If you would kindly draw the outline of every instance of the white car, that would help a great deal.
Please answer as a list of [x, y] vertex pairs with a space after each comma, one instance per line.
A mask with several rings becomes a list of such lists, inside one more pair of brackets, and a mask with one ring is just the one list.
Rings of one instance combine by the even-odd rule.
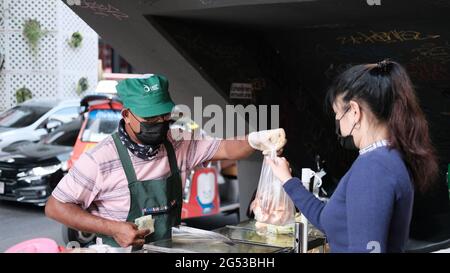
[[6, 147], [15, 147], [32, 142], [38, 142], [42, 136], [47, 134], [63, 124], [71, 121], [79, 116], [80, 110], [80, 99], [61, 100], [51, 99], [32, 99], [11, 108], [5, 111], [0, 114], [0, 151]]

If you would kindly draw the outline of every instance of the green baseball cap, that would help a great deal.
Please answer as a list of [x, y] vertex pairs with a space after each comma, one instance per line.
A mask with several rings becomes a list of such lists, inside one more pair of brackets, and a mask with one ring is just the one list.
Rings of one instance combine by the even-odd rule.
[[170, 96], [168, 89], [168, 82], [167, 78], [161, 75], [152, 74], [148, 74], [140, 78], [131, 78], [123, 80], [116, 86], [119, 98], [122, 100], [124, 107], [130, 109], [135, 114], [143, 118], [151, 117], [170, 113], [175, 105]]

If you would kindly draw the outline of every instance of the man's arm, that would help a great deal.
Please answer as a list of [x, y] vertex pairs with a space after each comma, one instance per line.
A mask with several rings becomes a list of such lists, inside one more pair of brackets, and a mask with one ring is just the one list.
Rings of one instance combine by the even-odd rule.
[[256, 150], [264, 151], [262, 154], [269, 155], [272, 149], [276, 150], [278, 154], [280, 154], [284, 145], [285, 145], [287, 141], [285, 135], [284, 129], [271, 129], [273, 130], [268, 130], [253, 132], [246, 136], [245, 135], [245, 139], [227, 139], [222, 141], [217, 151], [211, 160], [225, 160], [223, 159], [237, 160], [245, 158], [249, 156]]
[[245, 158], [251, 155], [255, 150], [249, 145], [248, 140], [248, 136], [245, 136], [245, 139], [240, 140], [232, 139], [228, 139], [222, 140], [219, 147], [217, 151], [214, 155], [211, 160], [213, 161], [218, 160], [223, 160], [227, 159], [232, 160], [237, 160]]
[[117, 242], [117, 243], [123, 247], [127, 247], [131, 245], [135, 245], [139, 246], [144, 244], [144, 238], [149, 232], [149, 230], [138, 230], [136, 225], [132, 223], [115, 221], [96, 216], [89, 213], [76, 204], [70, 203], [64, 203], [59, 201], [51, 195], [45, 207], [45, 212], [46, 216], [59, 222], [71, 228], [82, 231], [92, 233], [98, 233], [113, 237]]
[[87, 153], [83, 153], [65, 177], [60, 181], [47, 202], [45, 210], [47, 216], [69, 227], [86, 232], [103, 234], [114, 237], [121, 246], [126, 247], [131, 244], [136, 245], [143, 243], [142, 234], [137, 232], [137, 228], [134, 224], [105, 219], [91, 214], [84, 210], [94, 202], [102, 183], [104, 182], [104, 178], [99, 169], [98, 164], [92, 156]]
[[62, 223], [67, 226], [74, 229], [83, 231], [91, 233], [99, 233], [111, 236], [113, 235], [112, 227], [115, 225], [114, 221], [106, 219], [93, 215], [82, 209], [79, 205], [71, 203], [64, 203], [59, 201], [51, 195], [48, 200], [45, 208], [45, 212], [46, 216], [57, 221]]

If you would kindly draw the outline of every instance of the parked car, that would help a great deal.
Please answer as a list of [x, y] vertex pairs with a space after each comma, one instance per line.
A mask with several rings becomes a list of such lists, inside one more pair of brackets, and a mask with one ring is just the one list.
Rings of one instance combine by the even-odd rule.
[[69, 159], [82, 124], [82, 116], [72, 121], [61, 126], [45, 136], [37, 143], [31, 143], [18, 146], [9, 146], [3, 149], [3, 154], [0, 158], [0, 199], [5, 200], [35, 204], [39, 206], [44, 206], [53, 189], [62, 178], [67, 170], [67, 163]]
[[41, 137], [56, 129], [63, 124], [67, 123], [77, 118], [80, 113], [80, 99], [65, 100], [45, 99], [33, 99], [8, 109], [0, 114], [0, 150], [8, 146], [13, 147], [33, 142], [39, 141]]

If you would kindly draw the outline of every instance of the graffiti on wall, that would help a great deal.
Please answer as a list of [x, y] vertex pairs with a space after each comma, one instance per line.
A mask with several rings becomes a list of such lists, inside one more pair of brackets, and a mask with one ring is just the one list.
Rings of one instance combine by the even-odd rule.
[[390, 43], [398, 43], [410, 41], [416, 41], [431, 40], [436, 39], [440, 37], [440, 35], [432, 34], [425, 34], [419, 31], [399, 31], [395, 30], [385, 31], [371, 31], [365, 32], [361, 32], [359, 31], [354, 34], [346, 36], [340, 36], [335, 39], [342, 45], [349, 44], [357, 44]]
[[104, 17], [110, 17], [110, 16], [120, 21], [129, 18], [129, 15], [125, 13], [118, 8], [110, 4], [105, 4], [99, 3], [96, 1], [88, 0], [84, 0], [86, 1], [80, 1], [79, 7], [90, 11], [97, 15]]

